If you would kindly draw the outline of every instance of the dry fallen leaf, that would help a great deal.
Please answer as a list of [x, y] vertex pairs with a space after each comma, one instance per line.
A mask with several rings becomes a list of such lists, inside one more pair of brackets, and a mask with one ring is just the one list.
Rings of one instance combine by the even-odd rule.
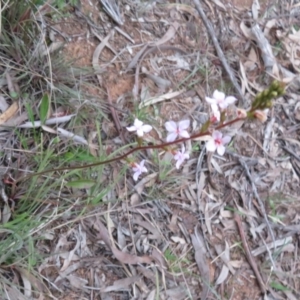
[[206, 249], [203, 238], [201, 235], [200, 231], [195, 226], [194, 234], [191, 234], [192, 244], [194, 248], [195, 252], [195, 259], [200, 273], [203, 281], [202, 293], [199, 299], [205, 300], [208, 296], [210, 288], [210, 272], [207, 261], [206, 256]]
[[94, 224], [94, 226], [98, 231], [98, 237], [103, 240], [106, 245], [110, 248], [116, 258], [117, 259], [121, 262], [127, 264], [133, 264], [144, 263], [149, 264], [153, 261], [152, 260], [150, 256], [139, 256], [133, 255], [123, 252], [119, 250], [114, 246], [112, 246], [109, 235], [108, 231], [101, 221], [98, 218]]
[[18, 110], [19, 106], [18, 108], [18, 104], [17, 102], [13, 102], [13, 103], [5, 112], [0, 115], [0, 125], [6, 122], [15, 115]]

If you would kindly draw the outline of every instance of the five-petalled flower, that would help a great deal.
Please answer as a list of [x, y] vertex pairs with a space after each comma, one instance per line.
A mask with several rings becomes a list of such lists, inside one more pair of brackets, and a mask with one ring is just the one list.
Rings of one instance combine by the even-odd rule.
[[221, 156], [223, 156], [225, 152], [225, 146], [230, 142], [231, 138], [230, 136], [224, 136], [223, 138], [223, 134], [221, 132], [217, 131], [213, 131], [212, 136], [212, 138], [206, 143], [206, 147], [207, 151], [211, 152], [215, 152], [217, 149], [217, 153]]
[[126, 127], [128, 131], [132, 132], [135, 131], [139, 137], [141, 137], [146, 133], [150, 132], [152, 130], [152, 126], [150, 125], [145, 124], [141, 121], [136, 118], [134, 121], [134, 125], [129, 127]]
[[145, 160], [143, 160], [139, 163], [141, 164], [135, 163], [133, 165], [133, 172], [134, 170], [133, 178], [136, 182], [138, 178], [142, 173], [146, 173], [148, 171], [146, 167], [144, 166], [145, 162]]
[[175, 141], [178, 136], [182, 137], [183, 138], [189, 138], [190, 136], [187, 130], [190, 125], [190, 120], [183, 120], [181, 121], [177, 122], [171, 121], [169, 121], [165, 123], [165, 127], [168, 132], [168, 134], [166, 140], [167, 142], [171, 142]]
[[206, 101], [211, 104], [215, 104], [219, 106], [220, 110], [224, 111], [229, 105], [234, 103], [234, 102], [238, 100], [236, 98], [232, 96], [228, 96], [226, 97], [224, 93], [217, 90], [215, 90], [213, 94], [213, 98], [207, 97], [206, 96]]
[[174, 158], [176, 161], [176, 168], [179, 169], [181, 165], [184, 161], [185, 159], [189, 159], [189, 153], [185, 151], [185, 148], [183, 144], [182, 143], [182, 147], [181, 151], [176, 151], [176, 155], [175, 153]]

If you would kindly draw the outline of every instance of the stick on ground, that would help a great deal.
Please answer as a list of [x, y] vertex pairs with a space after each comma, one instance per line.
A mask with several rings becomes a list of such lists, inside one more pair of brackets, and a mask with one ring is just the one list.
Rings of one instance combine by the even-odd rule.
[[238, 214], [237, 215], [236, 213], [234, 218], [237, 224], [238, 228], [241, 238], [244, 250], [248, 261], [252, 268], [258, 282], [260, 288], [263, 294], [265, 294], [267, 289], [266, 288], [265, 284], [260, 274], [256, 263], [254, 260], [248, 245], [244, 231], [242, 225], [240, 217]]
[[240, 87], [230, 67], [220, 46], [216, 36], [215, 32], [211, 23], [206, 16], [201, 5], [199, 0], [194, 0], [194, 3], [199, 14], [210, 36], [218, 55], [219, 59], [221, 60], [222, 64], [230, 79], [235, 89], [242, 101], [243, 105], [245, 105], [244, 96]]

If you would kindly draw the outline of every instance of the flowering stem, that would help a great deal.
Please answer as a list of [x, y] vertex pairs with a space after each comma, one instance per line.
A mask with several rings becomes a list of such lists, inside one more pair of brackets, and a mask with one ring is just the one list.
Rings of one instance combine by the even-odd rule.
[[[32, 177], [46, 174], [52, 172], [64, 171], [69, 170], [79, 169], [83, 169], [102, 165], [107, 164], [125, 159], [131, 154], [140, 151], [151, 149], [165, 149], [169, 146], [181, 143], [185, 141], [192, 140], [206, 135], [210, 135], [212, 133], [208, 130], [204, 131], [206, 132], [202, 132], [192, 135], [188, 138], [183, 138], [170, 142], [162, 143], [157, 145], [153, 145], [139, 146], [132, 149], [128, 151], [124, 154], [111, 159], [106, 160], [90, 164], [79, 166], [58, 168], [47, 170], [40, 172], [32, 174], [27, 175], [16, 180], [15, 183], [19, 182], [25, 179], [28, 179]], [[233, 120], [215, 127], [214, 130], [218, 130], [231, 125], [239, 121], [244, 120], [243, 118], [237, 118]]]

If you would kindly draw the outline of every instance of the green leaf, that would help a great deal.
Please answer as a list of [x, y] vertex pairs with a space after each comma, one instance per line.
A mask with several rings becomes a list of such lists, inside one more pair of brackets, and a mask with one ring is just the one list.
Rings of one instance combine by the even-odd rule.
[[95, 185], [96, 182], [95, 181], [82, 179], [83, 180], [77, 180], [68, 182], [66, 185], [66, 186], [80, 189], [90, 188]]
[[28, 118], [32, 123], [33, 125], [34, 123], [34, 113], [32, 109], [32, 108], [29, 103], [25, 103], [25, 106], [28, 114]]
[[10, 95], [12, 99], [18, 99], [19, 98], [19, 94], [16, 92], [10, 92]]
[[47, 119], [49, 110], [50, 110], [50, 101], [49, 96], [46, 92], [42, 98], [40, 108], [40, 119], [43, 125], [44, 124]]
[[270, 285], [271, 287], [276, 289], [280, 291], [288, 291], [291, 290], [281, 284], [276, 282], [271, 282]]

